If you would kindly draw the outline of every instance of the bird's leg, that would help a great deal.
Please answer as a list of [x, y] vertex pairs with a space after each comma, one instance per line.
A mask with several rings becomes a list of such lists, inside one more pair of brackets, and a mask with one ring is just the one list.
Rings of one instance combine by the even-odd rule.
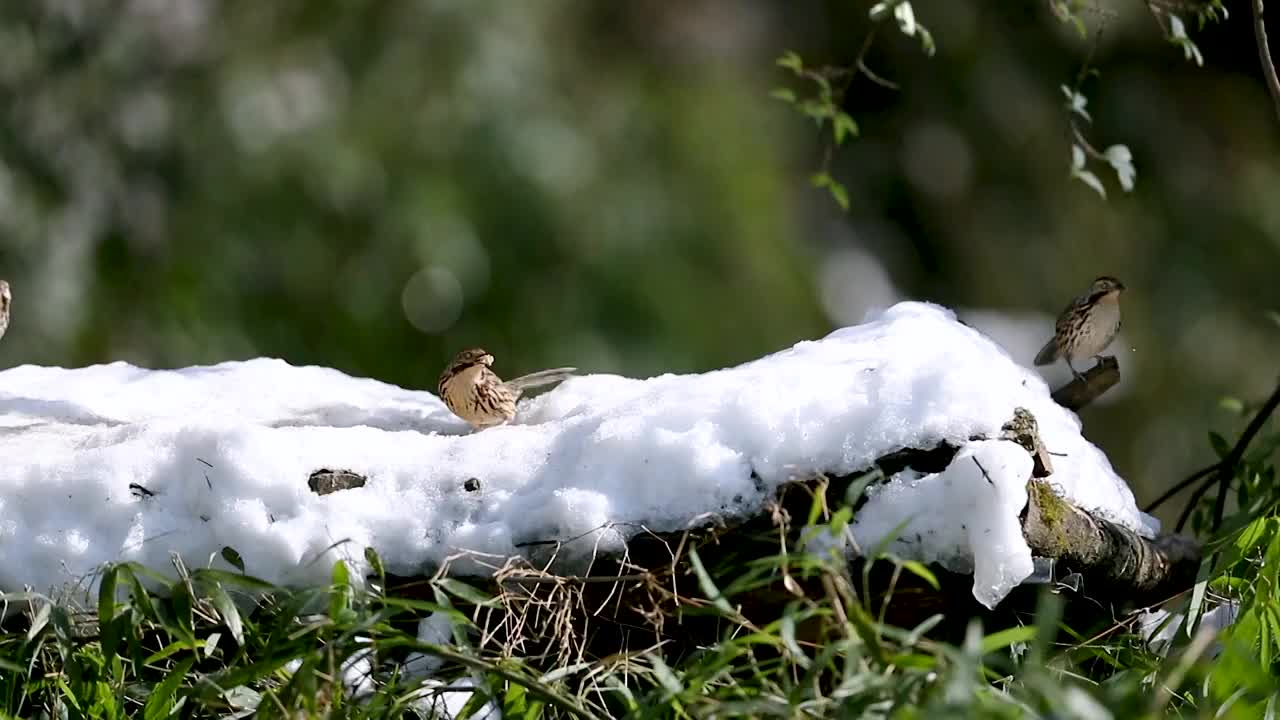
[[1075, 379], [1079, 380], [1084, 381], [1083, 375], [1075, 369], [1071, 362], [1069, 358], [1064, 358], [1069, 368], [1073, 375]]

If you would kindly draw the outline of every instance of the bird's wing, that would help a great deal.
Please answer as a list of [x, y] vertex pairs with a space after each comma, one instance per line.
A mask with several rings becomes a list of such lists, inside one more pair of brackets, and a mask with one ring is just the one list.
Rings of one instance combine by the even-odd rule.
[[577, 369], [573, 367], [563, 367], [530, 373], [505, 382], [505, 384], [514, 390], [522, 392], [527, 389], [558, 383], [575, 373]]
[[1056, 336], [1047, 342], [1034, 358], [1034, 364], [1037, 366], [1049, 365], [1057, 360], [1059, 351]]

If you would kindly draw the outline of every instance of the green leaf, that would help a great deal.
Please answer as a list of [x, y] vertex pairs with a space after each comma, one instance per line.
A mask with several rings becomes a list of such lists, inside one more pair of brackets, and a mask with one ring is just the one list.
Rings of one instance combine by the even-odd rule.
[[1208, 435], [1211, 446], [1220, 459], [1225, 458], [1230, 452], [1230, 445], [1221, 434], [1213, 431], [1209, 431]]
[[1188, 636], [1192, 636], [1193, 632], [1203, 608], [1207, 586], [1214, 564], [1214, 554], [1203, 558], [1200, 564], [1192, 595], [1187, 608], [1185, 627]]
[[872, 21], [879, 22], [885, 19], [889, 14], [893, 7], [893, 3], [886, 0], [882, 0], [871, 7], [868, 14], [869, 17]]
[[858, 133], [858, 129], [857, 125], [850, 115], [841, 111], [837, 111], [834, 117], [834, 135], [837, 145], [842, 144], [846, 137], [856, 137]]
[[921, 562], [912, 560], [900, 561], [900, 566], [926, 582], [935, 590], [940, 590], [940, 585], [935, 575]]
[[830, 523], [831, 532], [835, 535], [841, 535], [851, 521], [853, 516], [853, 509], [848, 506], [844, 506], [833, 514]]
[[172, 656], [180, 652], [191, 650], [197, 650], [203, 647], [204, 642], [201, 640], [190, 641], [185, 639], [173, 642], [167, 645], [158, 651], [150, 655], [144, 660], [144, 664], [149, 665]]
[[780, 100], [791, 105], [795, 105], [796, 99], [795, 91], [788, 87], [774, 87], [769, 93], [769, 97], [773, 97], [774, 100]]
[[528, 708], [527, 690], [523, 686], [518, 683], [508, 683], [504, 695], [502, 705], [502, 716], [517, 715], [524, 715]]
[[206, 659], [210, 658], [217, 649], [217, 645], [222, 635], [222, 632], [212, 632], [203, 639], [203, 657]]
[[1265, 624], [1269, 629], [1272, 642], [1270, 647], [1261, 647], [1263, 654], [1262, 663], [1265, 667], [1271, 664], [1273, 657], [1280, 653], [1280, 609], [1273, 603], [1269, 601], [1264, 609], [1266, 620]]
[[489, 700], [488, 693], [485, 688], [478, 684], [472, 688], [467, 701], [460, 710], [457, 715], [458, 718], [474, 718], [478, 717], [479, 712]]
[[906, 35], [911, 36], [916, 34], [918, 27], [914, 15], [914, 11], [910, 2], [903, 1], [897, 2], [893, 8], [893, 13], [898, 22], [901, 32]]
[[847, 190], [843, 184], [833, 180], [827, 187], [828, 190], [832, 197], [843, 210], [848, 211], [850, 204], [849, 198]]
[[1037, 636], [1037, 627], [1028, 625], [1008, 628], [988, 635], [983, 639], [982, 646], [983, 653], [990, 653], [1010, 646], [1014, 644], [1029, 642]]
[[844, 502], [848, 505], [854, 505], [863, 495], [867, 487], [873, 482], [885, 478], [883, 471], [878, 467], [875, 467], [863, 473], [850, 483], [845, 493]]
[[126, 581], [130, 589], [130, 600], [133, 606], [145, 619], [159, 623], [160, 619], [155, 607], [151, 600], [151, 595], [141, 583], [135, 571], [137, 569], [133, 563], [117, 566], [120, 578]]
[[832, 103], [813, 100], [804, 100], [797, 105], [801, 113], [813, 119], [820, 128], [827, 118], [833, 117], [837, 111]]
[[161, 720], [170, 716], [176, 709], [174, 701], [178, 688], [194, 663], [194, 657], [182, 661], [169, 671], [164, 680], [153, 689], [144, 707], [144, 720]]
[[434, 582], [434, 584], [452, 595], [474, 605], [486, 607], [496, 607], [500, 605], [499, 601], [476, 588], [464, 582], [451, 578], [442, 578]]
[[931, 32], [922, 25], [918, 25], [919, 35], [923, 51], [927, 57], [933, 57], [936, 53], [936, 45]]
[[1242, 401], [1237, 398], [1228, 396], [1220, 399], [1219, 403], [1219, 407], [1224, 410], [1237, 414], [1244, 414], [1245, 407]]
[[788, 88], [782, 87], [771, 89], [770, 96], [774, 98], [790, 104], [795, 104], [797, 101], [797, 97], [794, 91]]
[[351, 591], [349, 570], [345, 561], [339, 560], [333, 565], [329, 613], [330, 617], [336, 620], [346, 610], [350, 608], [351, 600]]
[[1107, 161], [1112, 167], [1123, 190], [1128, 193], [1133, 189], [1136, 172], [1132, 159], [1131, 153], [1127, 146], [1116, 144], [1108, 147], [1103, 154]]
[[806, 520], [806, 527], [816, 526], [821, 518], [823, 510], [826, 506], [826, 501], [825, 494], [819, 494], [815, 493], [812, 497], [808, 516]]
[[1078, 169], [1073, 171], [1072, 176], [1085, 184], [1097, 192], [1102, 198], [1106, 199], [1106, 191], [1103, 185], [1097, 176], [1089, 170]]
[[688, 556], [703, 593], [718, 609], [727, 614], [733, 614], [734, 610], [717, 586], [703, 565], [695, 548], [690, 548]]
[[[1072, 113], [1078, 115], [1090, 123], [1092, 118], [1086, 108], [1088, 102], [1087, 97], [1075, 90], [1065, 85], [1061, 85], [1060, 88], [1067, 100], [1066, 107]], [[1078, 165], [1083, 165], [1082, 160]]]
[[193, 581], [218, 582], [230, 587], [241, 587], [249, 590], [261, 592], [269, 592], [278, 590], [277, 586], [265, 581], [249, 575], [239, 574], [208, 568], [201, 568], [192, 573]]
[[48, 602], [44, 602], [37, 609], [32, 619], [31, 624], [26, 633], [26, 642], [31, 642], [44, 628], [48, 623], [50, 618], [52, 607], [52, 603]]
[[879, 636], [875, 631], [870, 617], [860, 601], [855, 600], [846, 604], [846, 614], [858, 635], [866, 645], [872, 656], [881, 666], [886, 666], [890, 663]]
[[784, 646], [791, 655], [791, 659], [807, 671], [812, 665], [812, 661], [799, 645], [796, 639], [796, 625], [794, 613], [790, 611], [786, 611], [781, 619], [779, 627], [779, 635]]
[[790, 70], [794, 73], [798, 75], [802, 74], [803, 70], [803, 62], [801, 57], [794, 51], [787, 51], [775, 61], [777, 65]]
[[660, 685], [672, 695], [679, 695], [684, 691], [684, 687], [675, 673], [660, 657], [655, 654], [648, 657], [650, 664], [654, 672], [654, 675]]
[[429, 601], [398, 597], [386, 597], [379, 600], [381, 604], [389, 607], [428, 612], [441, 612], [447, 614], [453, 623], [471, 624], [469, 618], [464, 614], [454, 609]]
[[240, 613], [233, 600], [221, 584], [215, 582], [208, 589], [209, 598], [238, 646], [244, 647], [243, 625]]
[[245, 567], [242, 556], [233, 548], [229, 546], [224, 546], [220, 552], [222, 558], [241, 573], [245, 573]]
[[[114, 618], [116, 602], [115, 596], [117, 583], [116, 578], [116, 565], [108, 565], [102, 575], [100, 582], [98, 604], [98, 618], [100, 629]], [[104, 647], [104, 654], [110, 654], [111, 650]]]

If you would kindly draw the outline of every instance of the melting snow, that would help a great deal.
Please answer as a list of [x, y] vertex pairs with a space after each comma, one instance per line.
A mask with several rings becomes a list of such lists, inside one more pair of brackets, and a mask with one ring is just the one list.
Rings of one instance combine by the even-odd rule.
[[[1072, 501], [1144, 534], [1157, 532], [1157, 521], [1139, 512], [1130, 491], [1099, 450], [1082, 438], [1077, 417], [1053, 403], [1042, 379], [941, 307], [908, 301], [872, 316], [869, 321], [736, 367], [702, 374], [633, 379], [610, 375], [582, 375], [522, 404], [515, 423], [473, 434], [433, 394], [268, 358], [175, 370], [148, 370], [121, 363], [74, 369], [21, 366], [0, 373], [0, 590], [49, 589], [87, 578], [101, 562], [127, 559], [164, 569], [175, 551], [190, 565], [225, 564], [216, 555], [226, 545], [240, 552], [248, 572], [273, 582], [324, 582], [339, 556], [362, 568], [364, 546], [376, 547], [389, 571], [412, 575], [464, 550], [511, 556], [522, 542], [577, 538], [569, 552], [613, 547], [641, 525], [658, 532], [680, 529], [706, 512], [737, 517], [755, 512], [778, 485], [819, 471], [840, 474], [864, 470], [878, 457], [902, 448], [930, 448], [945, 440], [962, 449], [947, 470], [927, 477], [908, 470], [875, 490], [853, 527], [864, 548], [905, 519], [910, 523], [892, 548], [898, 555], [975, 570], [975, 596], [991, 605], [1031, 572], [1030, 553], [1017, 527], [1031, 460], [1008, 441], [969, 441], [976, 434], [994, 438], [1019, 405], [1035, 415], [1055, 469], [1051, 482]], [[318, 497], [307, 486], [308, 475], [319, 468], [349, 469], [369, 478], [363, 487]]]

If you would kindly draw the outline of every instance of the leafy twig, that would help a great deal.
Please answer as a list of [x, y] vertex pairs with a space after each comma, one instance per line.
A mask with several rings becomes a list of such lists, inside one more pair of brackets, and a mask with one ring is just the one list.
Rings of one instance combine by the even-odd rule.
[[1264, 0], [1252, 0], [1252, 5], [1255, 35], [1262, 68], [1268, 89], [1275, 105], [1277, 115], [1280, 116], [1280, 79], [1277, 75], [1277, 71], [1270, 52], [1264, 21]]
[[899, 85], [875, 73], [866, 65], [865, 58], [874, 41], [879, 25], [873, 25], [866, 35], [854, 62], [855, 69], [860, 72], [875, 84], [896, 91], [900, 89]]
[[1221, 524], [1225, 508], [1226, 496], [1231, 482], [1248, 446], [1280, 405], [1280, 382], [1254, 417], [1231, 450], [1218, 462], [1195, 472], [1146, 506], [1145, 511], [1150, 512], [1177, 493], [1199, 481], [1201, 485], [1195, 491], [1175, 526], [1175, 532], [1180, 531], [1192, 511], [1206, 491], [1216, 483], [1219, 487], [1215, 503], [1212, 527], [1215, 531]]

